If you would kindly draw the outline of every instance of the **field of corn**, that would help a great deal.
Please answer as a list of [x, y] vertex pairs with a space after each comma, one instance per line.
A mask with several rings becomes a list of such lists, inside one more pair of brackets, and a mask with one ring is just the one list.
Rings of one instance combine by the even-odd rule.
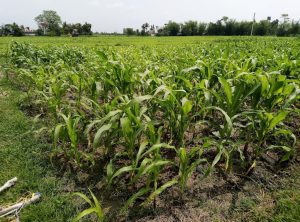
[[[91, 176], [91, 180], [100, 187], [99, 200], [103, 198], [119, 200], [118, 213], [123, 214], [134, 208], [155, 208], [161, 204], [163, 198], [170, 201], [175, 199], [184, 202], [184, 197], [192, 190], [194, 184], [218, 172], [233, 186], [242, 178], [250, 177], [256, 169], [258, 162], [267, 162], [273, 170], [279, 171], [297, 158], [300, 121], [300, 39], [252, 38], [221, 39], [197, 42], [189, 45], [185, 42], [172, 44], [170, 37], [168, 44], [108, 45], [97, 45], [90, 47], [36, 45], [14, 41], [10, 43], [4, 68], [4, 75], [27, 94], [23, 105], [25, 110], [37, 119], [42, 119], [46, 124], [37, 132], [46, 134], [52, 144], [51, 161], [75, 173], [82, 170]], [[90, 209], [81, 214], [78, 218], [95, 211], [101, 221], [104, 216], [95, 196]]]

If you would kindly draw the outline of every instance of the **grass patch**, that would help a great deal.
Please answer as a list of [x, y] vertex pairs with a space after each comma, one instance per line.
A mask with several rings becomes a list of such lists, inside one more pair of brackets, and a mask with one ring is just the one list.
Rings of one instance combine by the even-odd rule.
[[300, 170], [299, 163], [298, 165], [293, 167], [291, 170], [292, 171], [291, 175], [288, 180], [284, 182], [284, 188], [276, 192], [275, 191], [276, 208], [274, 209], [273, 220], [271, 221], [280, 222], [296, 222], [300, 221]]
[[284, 222], [282, 221], [289, 222], [293, 222], [300, 221], [300, 190], [298, 189], [294, 189], [290, 190], [285, 190], [278, 192], [277, 197], [277, 205], [275, 210], [274, 217], [273, 221], [280, 222]]
[[6, 181], [16, 176], [19, 180], [16, 185], [0, 195], [0, 205], [3, 206], [17, 201], [28, 192], [39, 192], [43, 195], [41, 201], [25, 208], [21, 212], [21, 221], [68, 221], [76, 212], [74, 207], [71, 202], [71, 196], [66, 192], [61, 191], [66, 185], [67, 179], [56, 178], [55, 170], [49, 162], [46, 154], [49, 150], [48, 145], [37, 139], [29, 132], [32, 123], [20, 110], [18, 106], [21, 98], [21, 93], [12, 89], [11, 85], [3, 79], [0, 82], [0, 163], [1, 167], [0, 174], [0, 183], [2, 184]]

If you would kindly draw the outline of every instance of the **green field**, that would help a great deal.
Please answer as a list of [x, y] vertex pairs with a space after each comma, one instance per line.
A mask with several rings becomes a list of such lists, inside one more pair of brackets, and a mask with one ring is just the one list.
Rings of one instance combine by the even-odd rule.
[[[45, 192], [46, 198], [32, 208], [24, 209], [24, 219], [28, 221], [38, 221], [32, 210], [37, 210], [39, 217], [43, 221], [63, 221], [73, 218], [87, 206], [69, 196], [77, 190], [91, 197], [88, 188], [93, 192], [105, 210], [102, 217], [101, 207], [96, 207], [99, 220], [112, 221], [218, 221], [299, 221], [300, 172], [299, 166], [300, 76], [300, 41], [296, 38], [253, 37], [138, 37], [104, 36], [80, 38], [58, 37], [48, 37], [0, 38], [0, 52], [2, 67], [1, 90], [9, 94], [1, 99], [0, 107], [4, 109], [0, 126], [5, 135], [12, 135], [0, 144], [1, 161], [6, 162], [13, 160], [14, 164], [10, 174], [0, 173], [1, 180], [16, 174], [28, 182], [27, 186], [16, 191], [38, 189]], [[18, 139], [9, 146], [16, 153], [23, 152], [19, 141], [20, 137], [14, 135], [18, 129], [33, 135], [26, 146], [29, 151], [27, 159], [16, 157], [3, 147], [14, 137]], [[39, 172], [34, 178], [25, 171], [17, 171], [23, 164], [27, 164]], [[44, 172], [47, 176], [39, 187], [35, 183]], [[12, 121], [16, 126], [12, 132], [5, 130]], [[95, 213], [84, 217], [91, 221], [96, 221]], [[66, 189], [65, 180], [72, 184], [72, 189]], [[17, 103], [27, 117], [17, 110]], [[17, 126], [25, 121], [22, 129]], [[17, 113], [8, 118], [10, 112]], [[11, 169], [6, 163], [7, 172]], [[51, 178], [59, 182], [54, 184]], [[34, 121], [32, 128], [29, 121]], [[65, 202], [66, 208], [60, 206]]]
[[[180, 45], [196, 45], [205, 42], [235, 41], [249, 39], [249, 37], [215, 37], [207, 36], [201, 37], [197, 36], [183, 37], [135, 37], [113, 36], [96, 36], [92, 37], [80, 37], [76, 38], [68, 37], [0, 37], [0, 47], [2, 50], [7, 48], [11, 41], [25, 42], [41, 46], [54, 45], [58, 46], [63, 45], [73, 46], [80, 47], [95, 47], [118, 46], [145, 46], [162, 45], [160, 46], [171, 45], [177, 46]], [[262, 39], [270, 41], [275, 40], [279, 39], [275, 37], [254, 37], [250, 39]], [[280, 38], [288, 40], [292, 38]]]

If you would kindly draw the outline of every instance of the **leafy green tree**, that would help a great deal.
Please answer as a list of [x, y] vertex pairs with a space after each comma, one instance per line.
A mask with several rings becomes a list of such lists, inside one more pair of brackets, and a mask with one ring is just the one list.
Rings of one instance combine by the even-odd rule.
[[141, 35], [148, 35], [148, 28], [150, 27], [148, 22], [147, 22], [143, 24], [142, 23], [141, 30]]
[[23, 36], [24, 34], [24, 26], [20, 26], [14, 22], [15, 23], [9, 24], [7, 24], [3, 26], [2, 27], [0, 30], [0, 35], [9, 36], [7, 35], [18, 36]]
[[191, 36], [198, 35], [198, 22], [196, 21], [187, 21], [189, 22], [185, 22], [182, 27], [182, 35], [185, 36]]
[[55, 35], [60, 35], [61, 33], [60, 25], [62, 24], [61, 19], [57, 12], [52, 10], [44, 10], [41, 14], [34, 18], [36, 19], [33, 19], [37, 22], [40, 29], [44, 30], [44, 34]]
[[219, 20], [215, 23], [211, 22], [212, 23], [209, 23], [207, 30], [207, 34], [210, 35], [224, 35], [224, 25], [223, 27], [222, 22], [223, 21]]
[[288, 33], [290, 35], [296, 35], [300, 34], [300, 26], [299, 22], [292, 22], [289, 28]]
[[1, 34], [4, 36], [12, 35], [12, 29], [11, 24], [6, 24], [2, 26], [1, 31], [2, 29]]
[[92, 30], [91, 32], [92, 25], [89, 23], [85, 22], [82, 26], [82, 34], [85, 35], [92, 35]]
[[224, 28], [224, 35], [229, 36], [236, 35], [237, 24], [235, 20], [230, 19], [226, 21], [226, 24]]
[[201, 21], [198, 25], [198, 32], [197, 30], [198, 35], [204, 35], [206, 30], [207, 24], [205, 23], [201, 23]]
[[73, 29], [72, 25], [65, 22], [63, 22], [62, 27], [62, 34], [67, 35], [72, 33]]
[[250, 35], [251, 30], [252, 22], [246, 21], [242, 21], [238, 23], [236, 29], [236, 35]]
[[91, 24], [86, 22], [83, 24], [79, 23], [73, 24], [69, 24], [65, 22], [62, 25], [61, 32], [65, 35], [72, 34], [75, 29], [79, 35], [92, 35], [92, 33], [91, 29], [92, 25]]
[[165, 26], [164, 28], [170, 37], [171, 36], [177, 36], [179, 34], [180, 30], [180, 25], [178, 23], [171, 21], [169, 21]]
[[261, 20], [259, 23], [255, 24], [254, 34], [257, 35], [262, 36], [269, 35], [270, 33], [270, 24], [268, 20]]
[[132, 35], [136, 35], [136, 33], [133, 28], [124, 28], [123, 30], [123, 34], [126, 35], [131, 36]]
[[277, 19], [271, 22], [270, 23], [270, 35], [276, 35], [276, 32], [278, 28], [279, 22], [279, 20]]

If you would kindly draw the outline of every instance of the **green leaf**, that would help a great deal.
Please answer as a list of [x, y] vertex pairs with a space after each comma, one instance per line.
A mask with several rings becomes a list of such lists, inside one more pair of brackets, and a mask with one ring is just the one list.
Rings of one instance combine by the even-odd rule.
[[91, 208], [87, 209], [79, 213], [72, 221], [75, 222], [79, 221], [81, 218], [95, 212], [96, 209], [94, 208]]
[[143, 175], [150, 172], [155, 168], [157, 167], [166, 165], [172, 163], [171, 161], [162, 160], [158, 160], [158, 161], [153, 162], [148, 166], [145, 168], [142, 174]]
[[103, 220], [104, 216], [101, 206], [100, 202], [98, 200], [91, 190], [89, 190], [93, 199], [95, 206], [95, 211], [97, 215], [100, 220]]
[[136, 163], [137, 165], [140, 159], [142, 154], [146, 148], [148, 144], [147, 140], [146, 142], [144, 142], [140, 145], [136, 158]]
[[281, 130], [276, 131], [274, 135], [277, 136], [281, 134], [281, 135], [285, 135], [291, 137], [293, 140], [293, 147], [296, 145], [297, 139], [295, 135], [295, 134], [292, 133], [292, 131], [283, 129], [279, 129]]
[[259, 75], [258, 77], [260, 81], [261, 85], [261, 95], [268, 89], [269, 85], [269, 84], [267, 76], [263, 75]]
[[271, 130], [279, 123], [283, 121], [286, 117], [288, 113], [289, 112], [283, 111], [282, 110], [279, 114], [272, 118], [271, 122], [270, 123], [268, 128]]
[[124, 206], [121, 211], [123, 212], [127, 210], [136, 200], [137, 199], [142, 196], [148, 192], [149, 192], [149, 189], [147, 188], [143, 188], [141, 189], [136, 193], [131, 196], [126, 202]]
[[150, 95], [145, 95], [143, 96], [134, 97], [134, 101], [138, 102], [139, 103], [144, 102], [142, 101], [148, 100], [154, 97]]
[[219, 162], [221, 157], [223, 153], [221, 149], [215, 157], [211, 166], [212, 168]]
[[182, 106], [183, 114], [186, 115], [191, 111], [193, 106], [192, 102], [185, 97], [184, 97], [181, 102], [182, 102]]
[[150, 195], [147, 199], [143, 204], [149, 203], [149, 202], [154, 200], [154, 198], [161, 194], [163, 191], [172, 186], [175, 184], [179, 183], [178, 182], [177, 180], [173, 180], [169, 181], [160, 187], [150, 194]]
[[54, 132], [54, 145], [55, 147], [57, 143], [60, 136], [61, 131], [64, 126], [63, 124], [60, 124], [56, 125]]
[[103, 133], [111, 129], [112, 124], [107, 124], [105, 125], [104, 125], [99, 129], [95, 135], [93, 143], [93, 147], [95, 148], [100, 144], [100, 140], [102, 136]]
[[79, 196], [83, 199], [92, 207], [94, 207], [94, 205], [90, 199], [84, 194], [82, 193], [77, 192], [73, 194]]
[[226, 97], [227, 102], [230, 106], [232, 103], [232, 93], [231, 88], [229, 84], [226, 79], [225, 79], [222, 77], [217, 78], [219, 79], [219, 81], [221, 84], [224, 90]]
[[107, 177], [109, 181], [110, 181], [113, 175], [113, 162], [112, 161], [114, 160], [111, 159], [107, 166]]
[[143, 153], [141, 157], [143, 157], [157, 150], [158, 149], [162, 148], [173, 149], [175, 150], [175, 147], [165, 143], [160, 143], [162, 144], [156, 144], [154, 145], [148, 150], [144, 153]]
[[92, 121], [87, 127], [86, 131], [87, 135], [95, 125], [100, 125], [101, 127], [104, 123], [105, 122], [111, 118], [124, 111], [120, 110], [113, 110], [115, 111], [110, 111], [106, 116], [100, 119]]
[[129, 118], [125, 117], [126, 118], [122, 118], [121, 121], [121, 125], [123, 133], [125, 133], [125, 135], [129, 135], [134, 132], [133, 131], [131, 124], [131, 120], [130, 122]]
[[208, 109], [215, 109], [219, 111], [224, 115], [226, 122], [226, 133], [228, 137], [230, 136], [232, 131], [233, 127], [232, 121], [228, 114], [222, 109], [218, 107], [212, 106], [210, 107], [205, 108]]
[[136, 169], [132, 166], [127, 166], [123, 167], [118, 170], [113, 174], [111, 178], [107, 178], [109, 179], [108, 184], [111, 184], [113, 179], [119, 176], [124, 173], [132, 171], [133, 171]]
[[223, 153], [222, 150], [219, 150], [218, 154], [216, 155], [213, 161], [213, 162], [206, 172], [205, 175], [205, 176], [209, 175], [211, 171], [214, 167], [220, 160]]

